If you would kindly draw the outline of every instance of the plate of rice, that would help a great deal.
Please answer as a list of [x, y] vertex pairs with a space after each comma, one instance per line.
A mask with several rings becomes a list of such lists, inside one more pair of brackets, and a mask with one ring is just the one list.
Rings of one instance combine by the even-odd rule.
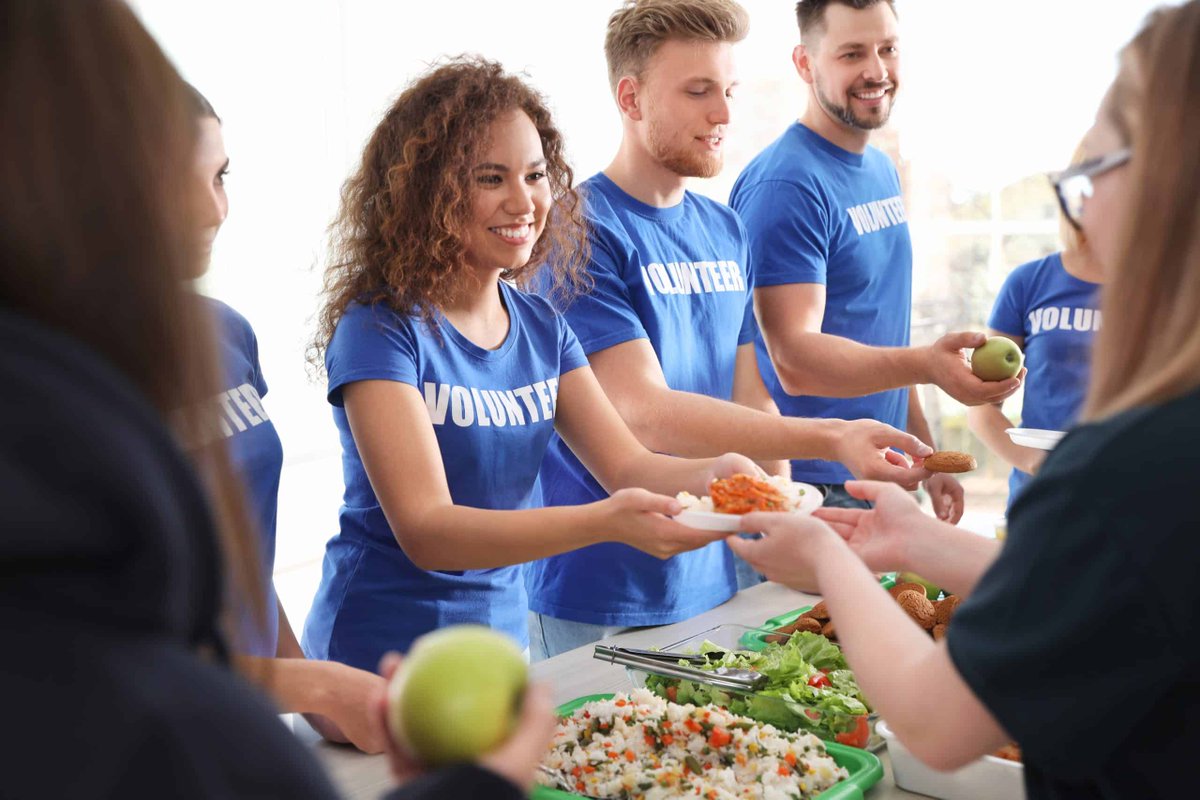
[[822, 505], [823, 497], [820, 490], [810, 484], [795, 482], [780, 476], [758, 477], [739, 473], [729, 478], [715, 480], [710, 484], [709, 495], [700, 498], [687, 492], [680, 492], [677, 496], [684, 509], [674, 518], [680, 523], [696, 529], [733, 532], [739, 531], [741, 515], [758, 511], [778, 511], [805, 515], [810, 514]]
[[[825, 742], [810, 734], [785, 732], [717, 707], [672, 703], [643, 688], [629, 692], [583, 698], [559, 709], [561, 717], [552, 742], [542, 762], [546, 772], [539, 772], [533, 800], [548, 800], [581, 795], [609, 800], [661, 800], [685, 795], [710, 800], [832, 800], [858, 798], [882, 776], [882, 765], [871, 753]], [[561, 791], [550, 772], [573, 784], [574, 792]]]

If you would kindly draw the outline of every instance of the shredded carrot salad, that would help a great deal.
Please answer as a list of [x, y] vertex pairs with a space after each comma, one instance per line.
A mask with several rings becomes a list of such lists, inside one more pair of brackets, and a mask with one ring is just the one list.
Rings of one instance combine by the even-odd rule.
[[791, 509], [788, 501], [780, 491], [769, 482], [744, 474], [738, 474], [729, 478], [716, 480], [711, 483], [709, 491], [715, 512], [731, 514], [744, 514], [756, 511], [785, 511]]

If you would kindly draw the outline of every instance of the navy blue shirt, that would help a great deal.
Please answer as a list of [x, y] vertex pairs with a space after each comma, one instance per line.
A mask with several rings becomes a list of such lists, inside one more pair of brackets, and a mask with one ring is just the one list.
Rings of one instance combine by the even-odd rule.
[[[729, 202], [743, 219], [751, 239], [756, 288], [794, 284], [821, 284], [826, 288], [826, 305], [821, 331], [872, 346], [905, 347], [910, 342], [912, 249], [898, 174], [886, 155], [870, 146], [862, 155], [843, 150], [799, 123], [793, 123], [778, 139], [756, 156], [738, 177]], [[908, 389], [898, 389], [855, 398], [834, 398], [788, 395], [781, 385], [760, 333], [756, 349], [764, 381], [783, 415], [811, 418], [874, 419], [903, 430], [907, 423]], [[816, 460], [793, 460], [792, 479], [814, 483], [841, 483], [853, 476], [841, 463]]]

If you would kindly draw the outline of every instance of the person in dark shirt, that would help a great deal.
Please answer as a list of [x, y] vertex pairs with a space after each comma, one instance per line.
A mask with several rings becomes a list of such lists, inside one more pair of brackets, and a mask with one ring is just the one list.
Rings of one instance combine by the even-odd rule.
[[[334, 798], [335, 791], [310, 753], [285, 729], [264, 697], [230, 668], [226, 633], [237, 622], [223, 607], [231, 594], [263, 617], [250, 523], [223, 440], [208, 434], [219, 424], [211, 402], [222, 384], [210, 312], [184, 284], [194, 271], [193, 213], [183, 181], [197, 136], [184, 84], [129, 8], [118, 0], [3, 0], [0, 4], [0, 120], [20, 120], [0, 130], [0, 383], [0, 628], [5, 634], [0, 680], [5, 722], [2, 797]], [[517, 733], [478, 763], [414, 777], [393, 796], [404, 800], [474, 796], [517, 797], [528, 783], [554, 720], [543, 693], [534, 689]]]
[[[1171, 798], [1194, 782], [1194, 754], [1200, 746], [1200, 656], [1199, 511], [1192, 499], [1200, 469], [1200, 180], [1200, 69], [1200, 0], [1155, 13], [1122, 55], [1120, 71], [1083, 143], [1089, 159], [1054, 178], [1065, 215], [1083, 230], [1104, 271], [1101, 305], [1106, 321], [1096, 338], [1090, 385], [1080, 424], [1061, 441], [1011, 510], [1005, 545], [958, 531], [922, 514], [904, 494], [882, 483], [851, 483], [852, 495], [876, 502], [874, 510], [822, 509], [817, 520], [755, 514], [743, 518], [743, 530], [768, 534], [758, 541], [732, 539], [731, 546], [776, 581], [822, 591], [860, 685], [906, 746], [935, 769], [956, 769], [1014, 738], [1023, 749], [1029, 798]], [[965, 598], [941, 642], [933, 641], [879, 588], [868, 569], [911, 569]]]
[[181, 80], [127, 5], [111, 0], [8, 0], [0, 4], [0, 120], [0, 132], [0, 382], [0, 625], [5, 641], [0, 673], [6, 729], [2, 796], [9, 797], [334, 797], [334, 791], [318, 766], [257, 693], [229, 668], [222, 605], [228, 586], [262, 609], [244, 575], [225, 570], [225, 562], [254, 570], [252, 535], [227, 455], [219, 442], [186, 450], [213, 422], [208, 401], [217, 391], [218, 367], [207, 313], [183, 285], [192, 261], [183, 177], [195, 137]]

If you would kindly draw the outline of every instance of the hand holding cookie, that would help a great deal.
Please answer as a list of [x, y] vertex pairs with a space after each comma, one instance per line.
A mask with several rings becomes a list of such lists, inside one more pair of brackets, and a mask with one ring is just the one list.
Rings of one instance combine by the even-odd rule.
[[923, 460], [923, 467], [930, 472], [937, 473], [963, 473], [971, 471], [978, 467], [976, 460], [971, 454], [957, 451], [937, 451]]

